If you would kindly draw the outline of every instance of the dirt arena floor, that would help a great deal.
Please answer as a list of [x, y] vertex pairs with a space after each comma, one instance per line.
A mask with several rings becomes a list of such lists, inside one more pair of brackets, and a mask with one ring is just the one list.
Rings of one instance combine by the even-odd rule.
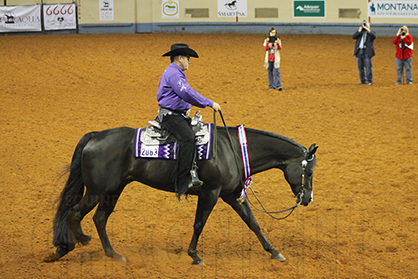
[[[263, 65], [264, 51], [262, 46], [264, 35], [198, 34], [74, 35], [0, 36], [0, 90], [1, 94], [0, 111], [1, 150], [0, 155], [0, 278], [397, 278], [416, 278], [418, 255], [417, 171], [418, 155], [417, 129], [418, 111], [418, 69], [413, 61], [414, 85], [396, 86], [395, 48], [390, 37], [378, 37], [375, 42], [376, 55], [373, 59], [374, 85], [360, 85], [353, 51], [354, 41], [350, 36], [284, 35], [281, 68], [283, 92], [268, 90], [267, 72]], [[314, 179], [314, 202], [307, 207], [300, 207], [286, 220], [276, 221], [259, 212], [254, 212], [267, 238], [288, 260], [283, 263], [271, 260], [254, 235], [230, 207], [220, 199], [205, 227], [197, 248], [206, 266], [192, 266], [187, 250], [191, 236], [197, 197], [191, 197], [178, 201], [174, 194], [156, 190], [135, 182], [126, 187], [108, 223], [108, 232], [115, 250], [126, 257], [127, 264], [115, 263], [105, 256], [90, 213], [82, 222], [83, 230], [93, 238], [88, 246], [80, 246], [57, 262], [44, 262], [55, 250], [52, 244], [52, 220], [55, 212], [54, 204], [67, 178], [58, 176], [70, 162], [76, 144], [85, 133], [121, 126], [142, 127], [157, 114], [156, 92], [160, 77], [170, 61], [160, 56], [176, 42], [186, 42], [199, 53], [200, 59], [193, 59], [187, 74], [189, 84], [199, 92], [221, 104], [227, 125], [234, 126], [239, 124], [284, 135], [307, 147], [314, 143], [319, 146]], [[295, 200], [280, 170], [271, 170], [254, 176], [253, 187], [269, 210], [279, 210], [292, 206]], [[204, 109], [201, 113], [205, 121], [212, 122], [212, 109]]]

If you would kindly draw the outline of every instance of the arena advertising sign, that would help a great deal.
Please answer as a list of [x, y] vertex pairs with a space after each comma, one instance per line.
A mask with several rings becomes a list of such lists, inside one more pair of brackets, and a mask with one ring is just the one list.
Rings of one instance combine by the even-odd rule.
[[41, 9], [39, 4], [34, 6], [0, 6], [0, 32], [14, 32], [37, 31], [42, 31], [41, 22]]
[[162, 3], [162, 18], [179, 18], [179, 0], [163, 0]]
[[297, 1], [293, 0], [293, 17], [295, 18], [304, 17], [308, 17], [325, 18], [325, 1]]
[[99, 9], [100, 21], [113, 21], [114, 19], [114, 11], [113, 0], [103, 0], [99, 1]]
[[368, 17], [404, 18], [418, 18], [418, 1], [372, 1], [368, 3]]
[[218, 0], [218, 11], [217, 13], [218, 17], [247, 17], [247, 0]]
[[63, 4], [47, 5], [43, 5], [44, 27], [45, 30], [57, 30], [72, 29], [76, 29], [76, 11], [75, 4]]

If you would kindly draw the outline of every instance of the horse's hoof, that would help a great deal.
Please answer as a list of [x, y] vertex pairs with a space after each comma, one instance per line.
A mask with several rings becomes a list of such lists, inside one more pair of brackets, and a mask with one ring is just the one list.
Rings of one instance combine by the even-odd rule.
[[126, 259], [122, 256], [120, 256], [113, 259], [115, 260], [115, 261], [119, 263], [123, 263], [122, 264], [126, 263]]
[[277, 255], [273, 255], [272, 254], [271, 259], [274, 259], [278, 261], [282, 262], [286, 261], [285, 257], [280, 253], [277, 253]]
[[60, 258], [67, 254], [69, 252], [67, 246], [59, 246], [56, 250], [55, 255], [56, 253], [57, 258]]
[[114, 260], [119, 263], [126, 263], [126, 259], [123, 256], [116, 253], [111, 254], [107, 255], [107, 256], [112, 258]]
[[205, 265], [204, 261], [200, 259], [201, 260], [194, 260], [192, 264], [197, 266], [201, 266]]

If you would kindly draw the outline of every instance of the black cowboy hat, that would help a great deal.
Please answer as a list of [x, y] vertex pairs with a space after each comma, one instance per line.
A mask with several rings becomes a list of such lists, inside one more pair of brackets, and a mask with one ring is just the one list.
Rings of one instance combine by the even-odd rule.
[[197, 58], [199, 57], [197, 53], [186, 44], [174, 44], [172, 45], [171, 46], [171, 51], [168, 52], [162, 55], [163, 56], [171, 56], [169, 57], [181, 55], [194, 57]]

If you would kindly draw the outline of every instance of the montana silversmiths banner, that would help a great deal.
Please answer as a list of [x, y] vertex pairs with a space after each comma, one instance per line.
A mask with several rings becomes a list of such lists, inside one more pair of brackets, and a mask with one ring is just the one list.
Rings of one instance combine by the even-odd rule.
[[162, 3], [162, 18], [179, 18], [179, 0], [163, 0]]
[[372, 1], [368, 3], [368, 17], [395, 18], [418, 18], [418, 1]]
[[72, 29], [76, 29], [76, 11], [75, 4], [63, 4], [47, 5], [43, 5], [44, 27], [45, 30], [57, 30]]
[[218, 0], [218, 9], [217, 16], [220, 17], [247, 17], [247, 0]]
[[41, 22], [41, 9], [39, 4], [34, 6], [0, 6], [0, 32], [15, 32], [38, 31], [42, 31]]
[[325, 18], [325, 1], [297, 1], [293, 0], [293, 17], [308, 17]]

